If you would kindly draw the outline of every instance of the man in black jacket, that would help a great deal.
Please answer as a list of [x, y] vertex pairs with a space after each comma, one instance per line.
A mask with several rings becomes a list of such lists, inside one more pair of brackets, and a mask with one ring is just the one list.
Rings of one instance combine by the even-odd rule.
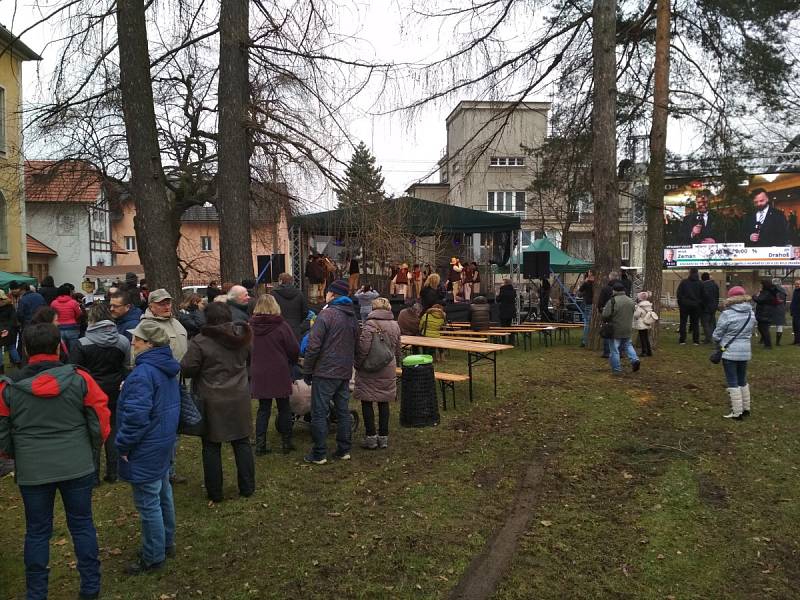
[[302, 326], [306, 321], [306, 317], [308, 313], [308, 305], [305, 297], [293, 284], [293, 277], [287, 273], [281, 273], [279, 276], [279, 284], [272, 292], [281, 310], [281, 315], [285, 321], [289, 324], [299, 341], [303, 335]]
[[[615, 271], [611, 271], [608, 275], [608, 282], [601, 290], [598, 297], [597, 313], [601, 314], [605, 305], [614, 295], [613, 287], [619, 280], [619, 273]], [[602, 358], [609, 358], [611, 347], [611, 340], [603, 337], [603, 351]]]
[[709, 273], [703, 272], [701, 276], [704, 297], [703, 308], [701, 315], [701, 321], [703, 329], [704, 337], [703, 343], [710, 343], [713, 331], [716, 326], [716, 313], [719, 303], [719, 287], [710, 277]]
[[689, 276], [681, 281], [676, 292], [679, 309], [680, 318], [679, 333], [679, 343], [684, 346], [686, 342], [686, 326], [688, 320], [692, 329], [693, 343], [699, 346], [699, 318], [703, 310], [704, 304], [704, 293], [703, 286], [699, 277], [698, 269], [692, 268], [689, 272]]
[[680, 240], [682, 244], [699, 244], [716, 243], [718, 240], [717, 225], [717, 216], [708, 211], [708, 198], [709, 192], [706, 190], [702, 190], [695, 199], [695, 211], [685, 216], [681, 224], [680, 231]]
[[767, 192], [762, 188], [756, 188], [751, 192], [754, 212], [743, 219], [743, 236], [745, 245], [762, 247], [777, 246], [783, 246], [789, 244], [787, 222], [783, 213], [770, 205], [770, 200]]

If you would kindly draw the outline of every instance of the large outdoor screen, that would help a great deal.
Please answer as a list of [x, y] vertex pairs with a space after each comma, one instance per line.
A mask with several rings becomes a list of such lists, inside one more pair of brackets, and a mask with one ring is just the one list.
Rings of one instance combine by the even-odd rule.
[[800, 173], [753, 176], [744, 189], [747, 195], [744, 204], [733, 205], [725, 200], [724, 191], [707, 181], [691, 181], [666, 192], [667, 224], [664, 255], [664, 267], [682, 269], [694, 267], [715, 268], [800, 268], [800, 237], [798, 233], [797, 212], [800, 207]]

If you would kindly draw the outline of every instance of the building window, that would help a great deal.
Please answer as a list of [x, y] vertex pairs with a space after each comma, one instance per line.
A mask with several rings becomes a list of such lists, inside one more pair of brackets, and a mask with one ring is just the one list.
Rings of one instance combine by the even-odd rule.
[[0, 253], [8, 253], [8, 239], [7, 216], [8, 209], [6, 200], [1, 191], [0, 194]]
[[621, 260], [630, 260], [630, 245], [629, 241], [621, 241]]
[[212, 251], [212, 240], [210, 236], [201, 236], [201, 250], [209, 252]]
[[0, 153], [6, 153], [6, 101], [5, 88], [0, 87]]
[[521, 155], [516, 157], [490, 157], [490, 167], [525, 167], [525, 159]]
[[510, 191], [489, 191], [487, 197], [487, 211], [492, 212], [525, 212], [526, 196], [526, 192]]
[[136, 236], [124, 236], [125, 245], [125, 249], [130, 252], [135, 252], [137, 249], [136, 240]]

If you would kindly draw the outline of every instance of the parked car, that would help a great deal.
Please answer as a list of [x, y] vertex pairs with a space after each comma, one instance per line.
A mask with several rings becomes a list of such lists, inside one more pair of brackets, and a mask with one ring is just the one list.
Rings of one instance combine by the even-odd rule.
[[207, 297], [207, 286], [184, 286], [181, 291], [185, 293], [188, 292], [195, 293], [203, 297]]

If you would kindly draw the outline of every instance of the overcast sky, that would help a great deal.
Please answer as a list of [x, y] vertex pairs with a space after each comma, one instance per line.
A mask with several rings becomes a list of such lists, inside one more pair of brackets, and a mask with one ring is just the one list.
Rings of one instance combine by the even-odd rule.
[[[384, 116], [375, 114], [387, 106], [375, 107], [376, 90], [372, 89], [347, 110], [347, 121], [353, 140], [364, 141], [372, 150], [383, 169], [387, 192], [401, 196], [409, 185], [433, 171], [446, 143], [445, 119], [458, 101], [472, 98], [453, 98], [429, 106], [411, 116], [403, 113]], [[370, 2], [356, 1], [339, 10], [336, 16], [340, 30], [352, 36], [352, 52], [367, 60], [379, 59], [395, 62], [421, 62], [439, 55], [447, 47], [453, 47], [458, 32], [443, 31], [440, 23], [408, 17], [398, 6], [398, 0], [381, 0]], [[47, 89], [48, 77], [58, 57], [53, 46], [45, 48], [46, 41], [52, 39], [53, 29], [45, 25], [25, 35], [22, 40], [36, 51], [43, 53], [43, 62], [37, 66], [31, 63], [26, 63], [24, 78], [26, 101], [38, 102]], [[668, 145], [672, 151], [685, 152], [692, 150], [696, 141], [684, 122], [671, 122]], [[30, 0], [19, 0], [12, 30], [18, 32], [29, 26], [35, 19]], [[12, 27], [11, 11], [15, 0], [0, 0], [0, 18], [6, 27]], [[398, 104], [411, 99], [412, 93], [406, 98], [394, 91], [391, 102]], [[529, 36], [535, 24], [518, 23], [519, 29]], [[351, 151], [344, 146], [340, 151], [340, 158], [346, 161]], [[528, 98], [532, 101], [548, 101], [546, 94]]]

